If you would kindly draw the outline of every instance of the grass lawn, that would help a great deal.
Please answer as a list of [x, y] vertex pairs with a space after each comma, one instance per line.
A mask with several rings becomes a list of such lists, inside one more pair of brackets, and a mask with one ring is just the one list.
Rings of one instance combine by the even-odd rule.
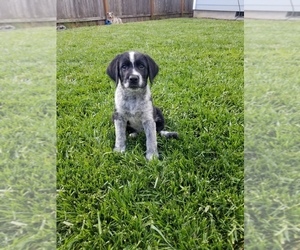
[[[242, 249], [244, 240], [244, 194], [243, 143], [244, 139], [243, 126], [243, 83], [244, 79], [243, 56], [243, 22], [191, 19], [171, 19], [166, 20], [106, 26], [88, 27], [66, 30], [57, 34], [57, 223], [57, 235], [58, 249]], [[112, 151], [114, 143], [114, 129], [111, 117], [114, 107], [114, 84], [105, 73], [106, 67], [115, 55], [128, 50], [135, 50], [149, 54], [160, 65], [160, 71], [152, 87], [152, 93], [155, 105], [163, 109], [168, 129], [178, 131], [180, 136], [180, 140], [169, 140], [158, 137], [158, 145], [161, 159], [148, 162], [145, 158], [145, 136], [141, 135], [136, 139], [128, 139], [126, 153], [119, 154]]]
[[0, 249], [51, 249], [55, 243], [56, 220], [55, 216], [56, 202], [56, 172], [55, 149], [56, 133], [55, 129], [56, 111], [55, 99], [56, 87], [56, 62], [55, 58], [56, 46], [56, 32], [54, 28], [35, 28], [0, 32], [0, 120], [0, 220]]
[[299, 22], [291, 21], [249, 21], [245, 21], [245, 202], [246, 206], [245, 215], [245, 236], [247, 249], [300, 249], [300, 239], [299, 235], [300, 229], [300, 173], [299, 169], [300, 155], [300, 146], [299, 142], [300, 134], [300, 118], [299, 114], [300, 106], [299, 64], [300, 60], [299, 49], [300, 29]]

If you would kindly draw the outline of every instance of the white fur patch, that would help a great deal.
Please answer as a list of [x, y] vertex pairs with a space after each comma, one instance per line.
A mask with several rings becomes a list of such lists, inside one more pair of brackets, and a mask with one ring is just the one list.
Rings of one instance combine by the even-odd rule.
[[129, 58], [132, 64], [134, 65], [134, 60], [135, 62], [134, 57], [135, 52], [129, 52]]
[[[132, 75], [135, 75], [139, 77], [139, 86], [142, 87], [143, 85], [143, 81], [142, 76], [135, 68], [135, 52], [129, 52], [129, 57], [130, 61], [132, 64], [133, 68]], [[127, 82], [125, 82], [124, 86], [127, 87], [129, 87], [129, 83]]]

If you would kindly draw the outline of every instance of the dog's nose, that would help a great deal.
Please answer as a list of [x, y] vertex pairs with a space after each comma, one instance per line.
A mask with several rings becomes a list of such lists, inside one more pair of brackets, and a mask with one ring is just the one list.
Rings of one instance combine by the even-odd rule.
[[130, 83], [135, 84], [137, 84], [139, 80], [139, 76], [135, 75], [131, 75], [129, 78]]

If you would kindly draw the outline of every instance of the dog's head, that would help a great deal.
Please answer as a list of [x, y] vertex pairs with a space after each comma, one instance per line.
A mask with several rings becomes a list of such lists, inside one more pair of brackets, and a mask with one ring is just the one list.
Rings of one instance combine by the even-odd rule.
[[121, 84], [125, 88], [129, 88], [133, 89], [144, 88], [147, 84], [148, 77], [151, 83], [152, 83], [159, 70], [158, 66], [150, 56], [137, 52], [127, 52], [116, 56], [109, 65], [107, 69], [107, 73], [117, 84]]
[[107, 17], [108, 19], [113, 18], [113, 12], [107, 12]]

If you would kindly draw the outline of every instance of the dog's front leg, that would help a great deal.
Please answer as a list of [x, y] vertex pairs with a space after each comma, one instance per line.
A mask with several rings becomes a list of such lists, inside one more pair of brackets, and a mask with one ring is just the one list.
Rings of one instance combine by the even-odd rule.
[[125, 152], [126, 144], [126, 121], [120, 117], [116, 118], [118, 119], [114, 119], [115, 133], [115, 144], [114, 151], [119, 152]]
[[147, 160], [151, 160], [154, 158], [158, 158], [157, 144], [156, 131], [156, 126], [154, 120], [146, 120], [143, 124], [144, 129], [146, 136], [146, 156]]

